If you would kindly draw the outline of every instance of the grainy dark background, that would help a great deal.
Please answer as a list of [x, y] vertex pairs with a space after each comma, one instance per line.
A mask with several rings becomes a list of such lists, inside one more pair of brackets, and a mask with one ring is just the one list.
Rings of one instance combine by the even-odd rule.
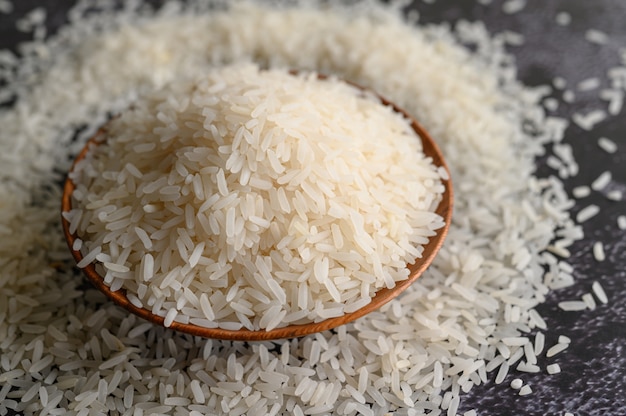
[[[626, 416], [626, 233], [616, 229], [617, 215], [626, 215], [626, 201], [616, 202], [608, 200], [598, 192], [578, 202], [574, 212], [593, 202], [602, 208], [601, 214], [584, 224], [586, 239], [576, 244], [571, 251], [577, 283], [572, 287], [551, 293], [546, 303], [538, 308], [548, 323], [550, 330], [546, 335], [546, 348], [556, 343], [559, 334], [572, 338], [571, 348], [550, 359], [543, 358], [538, 362], [544, 370], [536, 374], [522, 374], [512, 371], [502, 385], [490, 383], [475, 388], [463, 398], [459, 414], [474, 408], [479, 415], [564, 415], [566, 411], [578, 415]], [[558, 0], [530, 1], [521, 12], [509, 16], [502, 11], [503, 0], [494, 0], [489, 6], [466, 0], [439, 0], [430, 2], [416, 1], [409, 7], [418, 11], [423, 23], [455, 22], [460, 19], [484, 21], [490, 32], [509, 30], [524, 34], [525, 44], [509, 49], [516, 58], [520, 80], [529, 85], [549, 84], [556, 75], [565, 78], [570, 88], [590, 76], [606, 79], [606, 70], [620, 64], [620, 48], [626, 48], [626, 2], [622, 0]], [[573, 126], [566, 131], [566, 142], [572, 145], [581, 170], [578, 176], [565, 182], [567, 191], [578, 185], [589, 184], [604, 170], [609, 169], [614, 173], [611, 189], [621, 189], [626, 196], [626, 117], [623, 113], [601, 123], [590, 133]], [[9, 15], [0, 14], [0, 49], [14, 48], [18, 42], [26, 40], [30, 37], [15, 30], [16, 19], [38, 6], [44, 6], [48, 11], [47, 21], [51, 32], [66, 22], [65, 12], [73, 2], [69, 0], [15, 0], [13, 13]], [[565, 312], [557, 307], [558, 301], [579, 299], [581, 295], [590, 291], [592, 282], [598, 280], [611, 298], [608, 305], [600, 305], [595, 311]], [[594, 93], [578, 93], [574, 104], [560, 103], [558, 115], [567, 116], [576, 112], [607, 107]], [[610, 35], [609, 44], [599, 46], [585, 40], [584, 34], [589, 29], [598, 29]], [[520, 397], [509, 386], [510, 381], [518, 376], [533, 387], [531, 396]], [[619, 148], [615, 154], [607, 154], [596, 145], [599, 136], [609, 137], [617, 143]], [[604, 242], [607, 259], [600, 263], [594, 260], [591, 250], [594, 241]], [[572, 16], [571, 24], [564, 27], [555, 24], [555, 15], [563, 10]], [[545, 365], [558, 362], [563, 370], [561, 374], [547, 375]], [[539, 172], [545, 174], [551, 171], [539, 163]]]

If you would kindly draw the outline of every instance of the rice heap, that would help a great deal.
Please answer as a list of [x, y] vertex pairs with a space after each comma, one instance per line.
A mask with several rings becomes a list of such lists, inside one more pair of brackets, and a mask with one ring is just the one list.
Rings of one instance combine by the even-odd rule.
[[[545, 250], [567, 255], [567, 245], [582, 235], [567, 211], [572, 205], [557, 178], [539, 179], [533, 176], [536, 156], [545, 154], [545, 144], [562, 140], [564, 123], [546, 116], [539, 103], [543, 93], [520, 86], [499, 41], [492, 39], [481, 25], [459, 25], [460, 36], [478, 46], [470, 53], [445, 26], [423, 27], [407, 23], [397, 10], [371, 2], [310, 2], [277, 7], [256, 4], [229, 8], [222, 2], [190, 2], [188, 9], [173, 2], [155, 14], [137, 2], [125, 2], [125, 9], [93, 15], [93, 1], [84, 1], [69, 14], [70, 25], [49, 41], [24, 46], [22, 59], [4, 52], [6, 86], [0, 96], [17, 98], [13, 106], [0, 112], [0, 219], [0, 286], [0, 415], [12, 410], [26, 414], [167, 414], [292, 415], [315, 414], [361, 415], [457, 413], [463, 392], [494, 379], [500, 384], [510, 372], [538, 372], [537, 358], [549, 338], [545, 335], [546, 323], [535, 309], [550, 290], [572, 284], [572, 266]], [[84, 286], [63, 239], [59, 223], [60, 182], [75, 154], [111, 113], [121, 112], [139, 97], [184, 76], [196, 80], [213, 68], [240, 61], [333, 74], [373, 89], [414, 114], [442, 146], [455, 181], [455, 217], [445, 243], [432, 267], [403, 296], [349, 325], [299, 339], [257, 343], [219, 342], [176, 333], [143, 321], [106, 300], [101, 293]]]
[[143, 98], [106, 125], [101, 144], [93, 147], [70, 175], [76, 185], [72, 210], [66, 216], [81, 239], [76, 241], [85, 256], [78, 266], [85, 266], [96, 258], [101, 275], [114, 292], [122, 286], [133, 303], [163, 317], [168, 327], [174, 319], [207, 327], [256, 330], [321, 320], [352, 312], [368, 304], [377, 290], [408, 278], [407, 264], [422, 256], [423, 245], [444, 222], [435, 212], [444, 190], [438, 168], [422, 152], [420, 139], [402, 114], [382, 104], [378, 98], [336, 79], [320, 80], [316, 74], [294, 76], [286, 70], [261, 71], [254, 65], [235, 65], [216, 69], [197, 81], [178, 81]]

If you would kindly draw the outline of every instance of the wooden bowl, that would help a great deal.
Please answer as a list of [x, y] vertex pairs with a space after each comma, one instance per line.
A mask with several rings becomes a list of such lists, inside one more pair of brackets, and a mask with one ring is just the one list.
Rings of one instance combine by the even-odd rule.
[[[247, 329], [231, 330], [204, 327], [192, 324], [186, 324], [174, 321], [168, 328], [201, 337], [228, 340], [253, 341], [268, 340], [298, 337], [331, 329], [355, 320], [377, 309], [399, 295], [413, 283], [431, 264], [446, 237], [451, 220], [453, 203], [453, 193], [451, 180], [442, 180], [446, 190], [435, 212], [444, 218], [445, 226], [437, 231], [436, 235], [431, 237], [424, 247], [422, 258], [417, 259], [415, 263], [407, 265], [410, 272], [408, 279], [399, 282], [391, 289], [383, 288], [376, 293], [369, 304], [353, 312], [319, 322], [286, 326], [270, 330], [258, 330], [252, 331]], [[155, 315], [148, 309], [137, 307], [128, 300], [124, 288], [114, 292], [103, 282], [103, 277], [96, 272], [95, 263], [91, 263], [82, 270], [94, 286], [117, 304], [144, 319], [161, 326], [164, 324], [164, 317]], [[432, 158], [434, 165], [443, 167], [449, 173], [448, 168], [440, 150], [435, 142], [425, 129], [411, 116], [407, 112], [378, 94], [382, 103], [405, 116], [410, 122], [411, 126], [421, 139], [425, 155]], [[81, 252], [73, 249], [74, 241], [78, 236], [69, 232], [70, 223], [62, 216], [62, 226], [67, 243], [72, 254], [77, 263], [83, 259]], [[71, 196], [76, 186], [68, 175], [65, 182], [62, 198], [62, 213], [69, 212], [72, 208]], [[100, 138], [106, 131], [102, 128], [91, 138], [76, 158], [70, 170], [74, 170], [77, 163], [84, 159], [91, 146], [101, 144]], [[349, 83], [364, 90], [360, 85]], [[327, 77], [320, 75], [322, 79]]]

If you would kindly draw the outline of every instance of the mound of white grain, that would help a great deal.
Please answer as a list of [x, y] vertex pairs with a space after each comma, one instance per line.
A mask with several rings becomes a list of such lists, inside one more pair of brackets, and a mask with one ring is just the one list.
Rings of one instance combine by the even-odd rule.
[[444, 189], [436, 166], [424, 155], [419, 137], [404, 117], [372, 95], [336, 79], [320, 80], [316, 74], [295, 76], [284, 70], [261, 70], [255, 65], [245, 64], [216, 68], [197, 81], [178, 81], [137, 101], [132, 108], [107, 124], [102, 144], [94, 147], [71, 176], [77, 186], [73, 196], [73, 209], [67, 216], [82, 242], [82, 268], [97, 258], [104, 281], [114, 290], [124, 287], [133, 303], [165, 318], [166, 327], [176, 320], [209, 327], [267, 329], [344, 315], [368, 304], [376, 291], [409, 277], [406, 265], [421, 257], [424, 244], [444, 222], [435, 212]]
[[[348, 6], [353, 1], [316, 1], [284, 8], [260, 6], [221, 10], [224, 0], [188, 2], [191, 12], [180, 12], [172, 2], [157, 16], [149, 15], [139, 1], [125, 3], [127, 9], [93, 16], [94, 0], [79, 1], [68, 26], [48, 42], [22, 49], [31, 53], [19, 60], [9, 53], [0, 55], [15, 70], [1, 96], [19, 95], [16, 106], [0, 112], [0, 333], [0, 413], [55, 414], [323, 415], [456, 414], [463, 411], [462, 395], [478, 384], [521, 377], [556, 342], [536, 308], [550, 290], [573, 284], [573, 268], [546, 250], [565, 255], [570, 242], [581, 237], [583, 231], [570, 220], [570, 204], [559, 178], [539, 179], [532, 175], [535, 157], [545, 153], [544, 144], [562, 140], [564, 121], [546, 116], [539, 104], [542, 95], [517, 83], [510, 59], [480, 23], [459, 25], [460, 34], [451, 32], [446, 25], [429, 27], [410, 25], [386, 6]], [[416, 115], [442, 146], [455, 180], [455, 218], [446, 241], [433, 265], [405, 294], [374, 313], [336, 330], [292, 340], [257, 343], [222, 342], [179, 334], [148, 323], [107, 301], [101, 293], [83, 286], [82, 275], [72, 273], [73, 263], [59, 227], [60, 174], [85, 142], [71, 143], [77, 126], [89, 126], [79, 138], [88, 138], [110, 113], [127, 109], [139, 92], [157, 89], [181, 76], [200, 77], [213, 67], [235, 61], [257, 61], [265, 65], [329, 72], [372, 88]], [[474, 54], [460, 45], [459, 37], [478, 46]], [[600, 300], [604, 294], [599, 285], [594, 291]], [[523, 133], [530, 122], [534, 135]]]

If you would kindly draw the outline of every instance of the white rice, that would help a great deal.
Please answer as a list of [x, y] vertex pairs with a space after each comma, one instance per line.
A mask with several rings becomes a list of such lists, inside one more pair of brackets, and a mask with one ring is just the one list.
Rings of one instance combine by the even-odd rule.
[[548, 374], [557, 374], [561, 372], [561, 369], [559, 365], [559, 364], [554, 363], [556, 364], [550, 364], [546, 366], [546, 371], [547, 369]]
[[526, 362], [522, 362], [515, 368], [519, 371], [527, 373], [537, 373], [540, 371], [540, 367], [536, 365], [527, 363]]
[[584, 198], [590, 195], [591, 193], [591, 189], [589, 186], [583, 185], [582, 186], [578, 186], [573, 189], [572, 191], [572, 195], [576, 198]]
[[498, 384], [502, 383], [508, 374], [509, 370], [509, 364], [508, 362], [504, 362], [500, 367], [497, 374], [495, 379], [495, 383]]
[[527, 3], [526, 0], [506, 0], [502, 5], [502, 9], [504, 13], [509, 14], [514, 14], [519, 12], [525, 8]]
[[568, 348], [569, 344], [570, 343], [558, 343], [553, 346], [547, 350], [546, 355], [549, 358], [554, 356], [562, 352]]
[[14, 8], [13, 3], [9, 0], [0, 0], [0, 13], [7, 14], [11, 13], [12, 12]]
[[508, 45], [515, 46], [520, 46], [524, 44], [525, 39], [523, 35], [519, 33], [511, 31], [506, 31], [499, 33], [499, 37]]
[[565, 311], [579, 311], [583, 310], [587, 308], [587, 305], [582, 301], [563, 301], [558, 303], [559, 308]]
[[617, 150], [617, 144], [613, 141], [605, 137], [600, 137], [598, 140], [598, 146], [602, 149], [608, 153], [612, 154], [616, 152]]
[[608, 303], [608, 298], [604, 290], [600, 284], [600, 283], [596, 281], [592, 284], [592, 288], [593, 292], [601, 303], [606, 304]]
[[[46, 10], [42, 7], [38, 7], [33, 9], [26, 14], [21, 18], [17, 20], [15, 25], [18, 30], [24, 32], [32, 32], [36, 27], [41, 25], [45, 22], [46, 16]], [[1, 7], [6, 9], [6, 6]]]
[[617, 225], [620, 230], [626, 230], [626, 217], [625, 215], [621, 215], [617, 217]]
[[578, 223], [582, 223], [588, 220], [597, 215], [600, 211], [600, 207], [594, 204], [592, 204], [585, 207], [579, 211], [576, 215], [576, 220]]
[[587, 309], [591, 310], [595, 310], [597, 306], [592, 294], [591, 293], [587, 293], [582, 296], [582, 299], [585, 303], [587, 307]]
[[570, 344], [571, 343], [571, 339], [568, 337], [564, 335], [559, 335], [558, 339], [558, 343], [566, 344]]
[[572, 117], [572, 121], [576, 124], [582, 129], [586, 131], [590, 131], [596, 124], [600, 123], [606, 119], [607, 115], [605, 111], [600, 109], [596, 109], [584, 114], [582, 113], [575, 113]]
[[556, 23], [562, 26], [568, 26], [571, 22], [572, 19], [570, 14], [567, 12], [562, 12], [564, 11], [557, 13], [556, 17], [555, 18]]
[[605, 260], [606, 258], [604, 249], [604, 245], [602, 244], [603, 243], [598, 241], [593, 244], [593, 246], [592, 250], [594, 258], [596, 261], [601, 262]]
[[534, 345], [534, 352], [536, 356], [537, 356], [542, 353], [545, 345], [545, 336], [542, 332], [538, 332], [535, 336]]
[[[217, 69], [194, 81], [176, 82], [135, 102], [132, 107], [107, 124], [103, 143], [89, 151], [85, 163], [71, 174], [76, 187], [71, 224], [83, 242], [82, 252], [91, 260], [95, 252], [111, 260], [102, 262], [111, 288], [122, 287], [145, 305], [158, 305], [151, 312], [165, 317], [165, 327], [189, 314], [198, 316], [208, 308], [192, 300], [205, 294], [220, 322], [239, 322], [250, 330], [271, 329], [291, 323], [318, 322], [342, 305], [364, 307], [381, 287], [391, 288], [409, 276], [405, 265], [421, 257], [422, 248], [413, 241], [427, 241], [443, 223], [442, 217], [433, 214], [444, 190], [437, 167], [421, 152], [421, 142], [404, 117], [358, 89], [335, 79], [319, 80], [316, 74], [291, 75], [285, 70], [262, 70], [246, 63]], [[282, 317], [298, 313], [304, 320], [281, 322]], [[376, 276], [372, 283], [356, 278], [357, 274]], [[189, 290], [192, 297], [179, 301], [178, 292]], [[185, 224], [162, 234], [173, 221]], [[335, 259], [352, 255], [350, 264]], [[304, 290], [295, 300], [286, 295]], [[115, 211], [102, 216], [102, 206]], [[228, 303], [215, 309], [224, 296]], [[228, 270], [216, 278], [215, 270]], [[166, 153], [176, 156], [162, 162]], [[268, 300], [259, 302], [258, 291]], [[156, 207], [146, 214], [144, 206]], [[140, 284], [148, 287], [139, 294]], [[162, 258], [169, 252], [167, 264]]]
[[567, 81], [563, 77], [559, 77], [557, 76], [552, 80], [552, 84], [556, 89], [561, 90], [565, 89], [567, 85]]
[[608, 113], [612, 115], [616, 115], [620, 113], [623, 107], [624, 99], [624, 92], [620, 88], [613, 84], [612, 88], [604, 89], [600, 91], [599, 95], [600, 99], [604, 100], [608, 102]]
[[584, 80], [578, 83], [577, 88], [580, 91], [589, 91], [594, 90], [600, 87], [601, 83], [601, 82], [600, 78], [595, 77], [591, 77]]
[[621, 201], [623, 198], [623, 194], [621, 190], [611, 190], [606, 193], [606, 198], [612, 201]]
[[590, 186], [592, 190], [599, 191], [603, 189], [608, 186], [611, 182], [612, 178], [612, 175], [610, 171], [605, 171], [599, 175], [591, 184]]
[[599, 30], [595, 29], [590, 29], [585, 32], [585, 39], [590, 42], [593, 43], [602, 45], [607, 43], [609, 40], [609, 38], [607, 34]]
[[[578, 115], [577, 119], [572, 118], [572, 120], [582, 128], [588, 130], [590, 130], [593, 126], [593, 124], [587, 121], [582, 115]], [[562, 97], [563, 101], [567, 103], [572, 103], [575, 101], [576, 97], [575, 93], [570, 90], [564, 90]]]
[[[572, 204], [559, 179], [539, 179], [532, 175], [536, 157], [545, 155], [544, 145], [562, 141], [565, 122], [549, 123], [540, 105], [544, 96], [518, 84], [509, 58], [481, 24], [472, 24], [454, 35], [444, 26], [427, 28], [408, 25], [387, 9], [343, 8], [334, 2], [321, 12], [314, 7], [285, 11], [239, 5], [236, 11], [204, 13], [204, 5], [182, 17], [172, 2], [157, 16], [136, 19], [131, 1], [120, 19], [114, 14], [85, 17], [94, 2], [81, 2], [69, 16], [70, 26], [46, 44], [36, 44], [42, 53], [15, 60], [16, 74], [5, 91], [19, 90], [20, 109], [3, 110], [0, 155], [1, 232], [12, 237], [1, 239], [0, 316], [0, 333], [8, 335], [0, 340], [0, 412], [13, 409], [25, 414], [300, 414], [318, 412], [378, 414], [442, 413], [455, 406], [474, 385], [520, 376], [514, 368], [529, 355], [524, 346], [506, 345], [503, 338], [531, 337], [537, 327], [547, 334], [549, 321], [532, 312], [550, 290], [573, 285], [573, 274], [558, 266], [564, 261], [546, 251], [569, 256], [568, 245], [583, 236], [568, 214]], [[458, 188], [455, 224], [432, 268], [402, 296], [382, 309], [337, 330], [299, 339], [245, 344], [201, 339], [152, 326], [109, 302], [96, 290], [83, 287], [58, 227], [59, 171], [66, 171], [69, 161], [110, 114], [122, 111], [139, 96], [158, 89], [184, 75], [194, 80], [216, 66], [240, 61], [330, 73], [372, 87], [416, 115], [442, 146]], [[189, 299], [183, 290], [178, 300], [200, 304], [201, 314], [193, 319], [207, 322], [219, 316], [225, 297], [206, 309], [207, 301]], [[19, 400], [39, 380], [47, 388], [47, 406], [37, 393], [27, 404]], [[480, 55], [461, 48], [459, 38], [490, 53]], [[180, 256], [190, 258], [187, 235], [181, 235]], [[167, 226], [185, 228], [185, 211]], [[115, 390], [103, 403], [99, 400], [105, 384]], [[36, 301], [25, 305], [7, 292]], [[36, 348], [25, 347], [37, 337], [44, 346]], [[531, 124], [538, 134], [529, 136], [522, 127]], [[122, 217], [116, 225], [125, 231], [129, 223]], [[137, 233], [126, 241], [144, 245]], [[128, 165], [124, 180], [138, 173]], [[347, 384], [356, 389], [362, 396], [348, 394]], [[73, 143], [76, 126], [86, 126]], [[153, 213], [157, 206], [145, 205], [142, 212]], [[592, 291], [602, 303], [599, 284]], [[515, 254], [521, 270], [510, 265]], [[162, 195], [176, 195], [173, 187]]]
[[544, 100], [543, 104], [547, 110], [552, 111], [550, 112], [555, 112], [558, 110], [559, 106], [559, 101], [556, 99], [551, 97]]

